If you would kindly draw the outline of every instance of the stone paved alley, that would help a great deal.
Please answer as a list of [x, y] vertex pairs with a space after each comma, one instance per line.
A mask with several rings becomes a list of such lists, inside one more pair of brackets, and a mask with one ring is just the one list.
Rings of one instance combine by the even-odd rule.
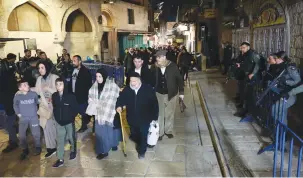
[[[116, 152], [111, 152], [107, 159], [100, 161], [95, 158], [94, 145], [94, 138], [90, 134], [78, 143], [78, 152], [77, 159], [73, 161], [66, 161], [63, 167], [55, 169], [50, 166], [56, 161], [56, 155], [49, 159], [43, 158], [44, 153], [39, 157], [31, 156], [29, 159], [22, 162], [18, 161], [20, 150], [14, 152], [6, 155], [1, 153], [0, 158], [0, 176], [69, 176], [73, 177], [86, 176], [137, 176], [141, 177], [146, 176], [192, 176], [196, 177], [209, 176], [222, 176], [219, 162], [223, 165], [222, 169], [224, 174], [228, 176], [271, 176], [272, 162], [272, 157], [273, 153], [266, 153], [261, 156], [256, 155], [262, 145], [261, 142], [262, 138], [258, 137], [258, 129], [256, 125], [245, 123], [239, 123], [239, 118], [235, 118], [232, 114], [235, 110], [234, 104], [230, 101], [234, 93], [234, 84], [230, 83], [224, 85], [224, 78], [217, 73], [211, 74], [193, 73], [191, 76], [191, 87], [187, 84], [185, 98], [186, 110], [183, 114], [177, 107], [175, 124], [176, 134], [175, 139], [171, 139], [166, 138], [155, 147], [148, 150], [145, 160], [138, 160], [134, 145], [131, 141], [127, 141], [127, 157], [125, 158], [120, 150]], [[209, 112], [205, 112], [208, 119], [204, 118], [196, 85], [197, 81], [202, 91], [202, 93], [205, 98], [205, 105]], [[0, 136], [1, 140], [0, 150], [5, 149], [7, 138], [2, 129]], [[214, 136], [213, 142], [208, 128], [210, 127]], [[218, 148], [217, 156], [214, 148]], [[210, 125], [207, 125], [207, 120], [209, 120]]]

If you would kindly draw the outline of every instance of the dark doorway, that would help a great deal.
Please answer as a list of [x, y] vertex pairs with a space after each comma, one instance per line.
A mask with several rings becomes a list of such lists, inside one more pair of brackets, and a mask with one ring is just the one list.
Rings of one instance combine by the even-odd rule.
[[109, 57], [109, 53], [108, 49], [109, 51], [108, 36], [108, 32], [104, 32], [102, 37], [101, 44], [101, 61], [104, 62], [106, 58], [107, 59]]

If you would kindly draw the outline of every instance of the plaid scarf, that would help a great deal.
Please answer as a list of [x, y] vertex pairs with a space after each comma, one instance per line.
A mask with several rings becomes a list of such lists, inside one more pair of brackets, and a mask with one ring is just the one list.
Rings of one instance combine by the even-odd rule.
[[105, 83], [104, 87], [100, 94], [100, 98], [99, 96], [98, 89], [98, 85], [97, 80], [89, 90], [89, 97], [92, 103], [93, 101], [97, 106], [97, 114], [95, 118], [98, 122], [99, 125], [108, 125], [113, 127], [113, 121], [116, 114], [116, 103], [117, 99], [119, 96], [120, 89], [114, 81], [108, 78]]

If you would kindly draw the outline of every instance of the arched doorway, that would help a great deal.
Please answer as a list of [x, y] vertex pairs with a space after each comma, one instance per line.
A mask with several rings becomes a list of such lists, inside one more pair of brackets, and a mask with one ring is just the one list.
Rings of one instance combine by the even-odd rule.
[[265, 3], [260, 6], [258, 12], [254, 15], [253, 28], [254, 49], [265, 57], [267, 57], [270, 53], [274, 53], [283, 50], [285, 51], [287, 46], [286, 29], [286, 17], [284, 13], [283, 8], [278, 4], [269, 3]]
[[83, 12], [79, 9], [77, 9], [68, 16], [65, 29], [67, 33], [68, 32], [92, 32], [92, 26], [89, 20]]
[[25, 3], [18, 6], [10, 13], [7, 24], [7, 29], [10, 31], [20, 31], [39, 32], [52, 32], [50, 24], [48, 20], [48, 15], [36, 5], [30, 2]]
[[86, 11], [85, 11], [80, 8], [74, 8], [76, 9], [68, 10], [68, 12], [63, 19], [62, 28], [66, 33], [67, 31], [63, 46], [71, 54], [77, 54], [81, 55], [84, 59], [88, 57], [93, 57], [95, 54], [95, 44], [93, 43], [94, 39], [93, 33], [95, 29], [93, 21], [87, 16]]
[[114, 58], [117, 57], [117, 33], [115, 30], [113, 19], [111, 14], [110, 11], [106, 10], [103, 9], [101, 12], [102, 21], [103, 33], [101, 42], [101, 60], [104, 61], [109, 61], [109, 60]]

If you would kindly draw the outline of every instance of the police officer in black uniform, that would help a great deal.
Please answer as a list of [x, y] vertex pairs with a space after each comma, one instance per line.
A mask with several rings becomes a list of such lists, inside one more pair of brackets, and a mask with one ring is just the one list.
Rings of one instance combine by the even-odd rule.
[[253, 101], [253, 97], [252, 92], [253, 94], [253, 88], [252, 81], [257, 80], [258, 80], [259, 76], [260, 62], [260, 55], [250, 48], [250, 44], [248, 42], [244, 42], [241, 44], [242, 58], [243, 63], [237, 63], [237, 68], [238, 66], [243, 73], [244, 71], [244, 78], [243, 82], [245, 82], [241, 85], [239, 85], [240, 93], [244, 93], [244, 95], [242, 95], [241, 102], [243, 103], [239, 103], [238, 107], [239, 109], [234, 115], [238, 117], [244, 117], [248, 111], [249, 108]]
[[18, 89], [17, 88], [16, 70], [17, 68], [15, 64], [16, 59], [16, 55], [11, 53], [7, 54], [7, 58], [1, 61], [1, 65], [0, 84], [0, 90], [2, 94], [1, 99], [1, 104], [3, 104], [7, 116], [6, 123], [6, 128], [9, 135], [9, 143], [7, 147], [1, 152], [6, 153], [13, 151], [17, 148], [18, 148], [18, 143], [16, 123], [17, 118], [13, 107], [13, 100], [14, 96]]

